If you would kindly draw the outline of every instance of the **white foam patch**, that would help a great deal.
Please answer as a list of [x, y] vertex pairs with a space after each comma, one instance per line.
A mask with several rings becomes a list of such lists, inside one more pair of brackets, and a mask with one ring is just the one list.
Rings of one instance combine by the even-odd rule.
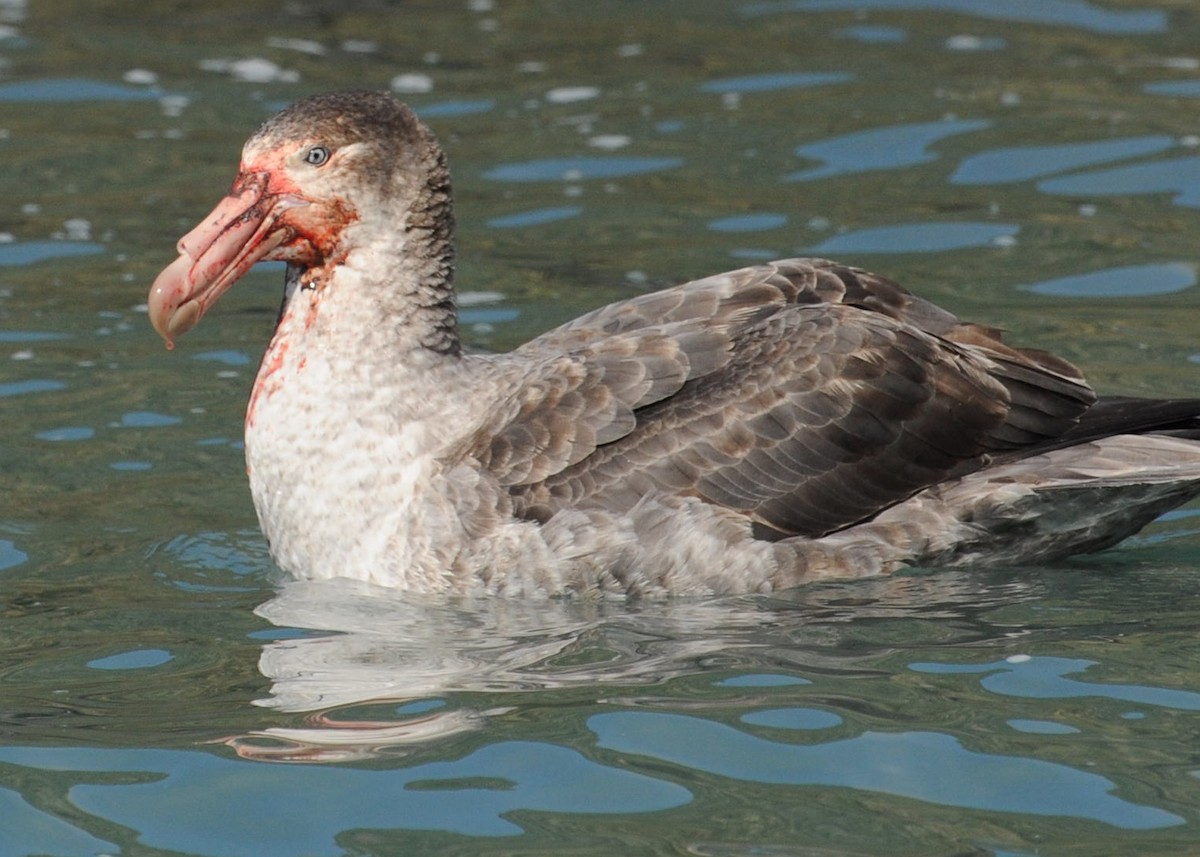
[[600, 93], [600, 88], [593, 86], [571, 86], [567, 87], [557, 87], [550, 90], [545, 94], [545, 100], [551, 103], [563, 104], [576, 102], [596, 98]]
[[431, 92], [435, 86], [431, 76], [420, 73], [405, 73], [393, 77], [389, 86], [392, 91], [398, 93], [415, 94]]

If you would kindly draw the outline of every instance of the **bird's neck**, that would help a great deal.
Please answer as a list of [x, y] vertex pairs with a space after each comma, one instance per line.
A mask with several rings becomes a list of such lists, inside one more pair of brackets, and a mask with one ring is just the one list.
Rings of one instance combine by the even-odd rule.
[[[347, 404], [361, 411], [378, 402], [377, 390], [399, 386], [417, 392], [444, 370], [452, 372], [462, 356], [452, 278], [452, 242], [448, 211], [435, 219], [410, 210], [399, 217], [355, 222], [346, 232], [346, 246], [353, 248], [315, 267], [289, 269], [284, 306], [258, 374], [247, 415], [249, 427], [270, 400], [284, 401], [316, 394], [314, 377], [329, 385], [323, 395], [345, 397]], [[419, 396], [407, 401], [417, 408]]]
[[457, 357], [461, 352], [453, 278], [454, 266], [453, 235], [454, 227], [448, 175], [434, 150], [434, 164], [425, 166], [425, 181], [365, 203], [343, 230], [336, 245], [321, 262], [303, 270], [289, 270], [289, 291], [274, 339], [303, 340], [305, 349], [347, 349], [360, 356], [378, 352], [393, 361], [411, 355], [419, 361], [434, 356]]
[[453, 358], [461, 354], [456, 303], [452, 280], [452, 260], [449, 250], [419, 239], [409, 230], [398, 236], [383, 229], [378, 237], [366, 233], [366, 227], [355, 226], [352, 235], [357, 241], [354, 249], [338, 264], [325, 269], [311, 269], [300, 276], [299, 287], [288, 303], [297, 302], [297, 316], [302, 309], [305, 323], [303, 333], [317, 348], [343, 344], [361, 355], [369, 349], [382, 349], [390, 361], [410, 356], [418, 362], [438, 356]]

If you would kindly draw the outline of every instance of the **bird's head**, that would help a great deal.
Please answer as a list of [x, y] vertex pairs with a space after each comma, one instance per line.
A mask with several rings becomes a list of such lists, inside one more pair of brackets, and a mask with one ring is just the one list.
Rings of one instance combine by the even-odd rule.
[[245, 145], [239, 171], [229, 192], [206, 217], [176, 244], [180, 256], [157, 276], [148, 298], [151, 323], [170, 346], [175, 338], [191, 329], [218, 298], [260, 260], [280, 260], [308, 268], [335, 267], [354, 248], [356, 229], [391, 229], [398, 233], [436, 226], [425, 221], [448, 205], [448, 178], [443, 157], [430, 132], [406, 106], [383, 92], [353, 91], [312, 96], [293, 104], [266, 122]]

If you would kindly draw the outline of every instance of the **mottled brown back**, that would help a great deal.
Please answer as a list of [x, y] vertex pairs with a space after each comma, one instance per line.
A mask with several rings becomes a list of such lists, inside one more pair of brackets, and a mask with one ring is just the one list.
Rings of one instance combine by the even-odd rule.
[[1054, 439], [1073, 427], [1095, 398], [1075, 367], [1048, 354], [1009, 348], [994, 329], [969, 324], [874, 274], [824, 261], [800, 259], [743, 269], [604, 307], [523, 345], [515, 354], [536, 367], [520, 387], [520, 397], [482, 429], [468, 452], [510, 489], [518, 515], [543, 519], [567, 507], [629, 508], [650, 491], [689, 495], [747, 514], [766, 535], [820, 535], [863, 520], [932, 484], [979, 468], [989, 457]]

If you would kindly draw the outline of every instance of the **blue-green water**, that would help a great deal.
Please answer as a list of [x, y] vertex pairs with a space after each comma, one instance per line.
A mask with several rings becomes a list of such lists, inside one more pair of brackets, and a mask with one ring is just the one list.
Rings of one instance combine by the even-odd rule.
[[464, 326], [473, 346], [503, 349], [601, 302], [761, 259], [816, 252], [879, 270], [959, 313], [1075, 359], [1104, 393], [1195, 394], [1200, 374], [1194, 307], [1200, 211], [1200, 20], [1190, 0], [930, 0], [317, 2], [101, 3], [0, 1], [0, 619], [0, 857], [529, 854], [848, 855], [1186, 855], [1200, 852], [1200, 542], [1194, 509], [1175, 512], [1120, 549], [1053, 567], [940, 573], [801, 589], [781, 596], [627, 604], [439, 602], [347, 584], [288, 583], [271, 566], [247, 496], [240, 450], [241, 411], [279, 300], [279, 269], [254, 272], [170, 354], [146, 324], [144, 294], [178, 240], [229, 186], [243, 138], [274, 109], [308, 92], [351, 86], [394, 88], [443, 138], [457, 182]]

